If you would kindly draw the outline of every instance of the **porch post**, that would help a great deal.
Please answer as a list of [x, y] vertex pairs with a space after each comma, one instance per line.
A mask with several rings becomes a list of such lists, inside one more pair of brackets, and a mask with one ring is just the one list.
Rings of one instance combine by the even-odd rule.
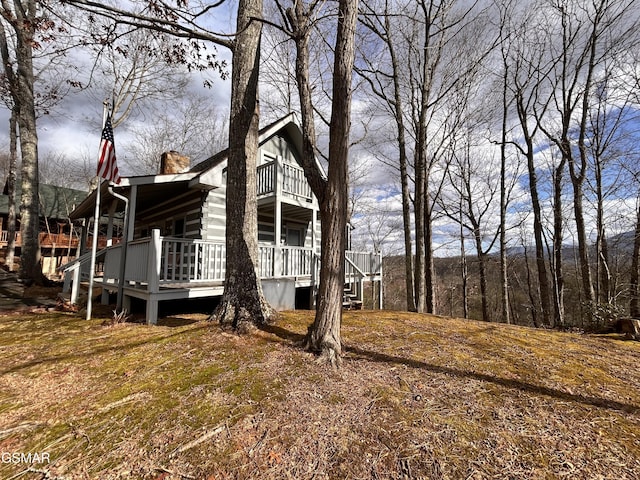
[[156, 294], [159, 290], [159, 279], [161, 271], [161, 251], [162, 243], [159, 229], [153, 229], [151, 233], [151, 239], [149, 245], [147, 283], [148, 281], [148, 294], [146, 314], [146, 319], [148, 324], [157, 324], [158, 302]]
[[151, 233], [151, 238], [149, 246], [148, 269], [148, 274], [147, 278], [148, 286], [148, 291], [154, 293], [158, 291], [159, 287], [159, 279], [161, 271], [161, 244], [160, 229], [153, 229]]
[[275, 179], [274, 229], [275, 239], [273, 276], [278, 277], [282, 276], [283, 271], [283, 266], [282, 243], [281, 239], [282, 235], [282, 205], [281, 201], [283, 189], [284, 176], [283, 169], [283, 158], [279, 154], [276, 158]]
[[382, 310], [383, 308], [383, 270], [382, 257], [382, 253], [378, 253], [379, 257], [378, 256], [379, 262], [379, 266], [378, 270], [379, 278], [379, 309]]
[[77, 304], [79, 293], [80, 278], [81, 270], [81, 265], [77, 263], [77, 267], [73, 269], [70, 300], [71, 304]]
[[87, 247], [88, 227], [89, 222], [87, 218], [82, 219], [81, 231], [78, 248], [76, 252], [76, 257], [79, 257], [86, 252]]
[[280, 197], [276, 196], [275, 199], [274, 225], [275, 243], [274, 253], [273, 276], [277, 277], [281, 276], [283, 270], [282, 259], [283, 261], [282, 250], [282, 244], [281, 240], [282, 230], [282, 213]]
[[126, 227], [127, 237], [127, 242], [133, 241], [134, 235], [134, 230], [136, 214], [137, 194], [137, 185], [133, 185], [131, 188], [129, 200], [129, 206], [128, 219]]

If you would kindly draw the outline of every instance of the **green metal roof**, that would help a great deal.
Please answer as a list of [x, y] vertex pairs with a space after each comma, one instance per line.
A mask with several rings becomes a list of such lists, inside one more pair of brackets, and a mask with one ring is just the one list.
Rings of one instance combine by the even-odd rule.
[[[89, 192], [45, 184], [39, 184], [40, 216], [53, 219], [60, 219], [67, 220], [71, 211], [87, 197]], [[5, 189], [0, 196], [0, 215], [4, 215], [8, 214], [8, 196]], [[16, 196], [16, 210], [19, 216], [19, 208], [21, 188], [18, 181]]]

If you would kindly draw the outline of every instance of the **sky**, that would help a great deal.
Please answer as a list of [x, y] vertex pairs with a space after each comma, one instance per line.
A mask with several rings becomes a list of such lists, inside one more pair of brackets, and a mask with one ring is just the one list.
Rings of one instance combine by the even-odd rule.
[[[401, 224], [397, 223], [401, 213], [401, 202], [397, 174], [378, 160], [377, 155], [362, 145], [356, 145], [351, 152], [352, 160], [361, 166], [365, 173], [356, 189], [362, 193], [358, 212], [352, 220], [357, 229], [354, 233], [355, 238], [370, 243], [373, 237], [384, 238], [387, 252], [398, 252], [402, 247]], [[41, 117], [38, 122], [40, 158], [44, 160], [49, 152], [64, 154], [70, 160], [82, 160], [95, 161], [100, 140], [100, 125], [102, 117], [102, 98], [97, 93], [71, 91], [49, 115]], [[213, 76], [213, 87], [209, 89], [203, 87], [204, 77], [195, 73], [187, 91], [205, 95], [216, 106], [228, 111], [230, 92], [230, 81]], [[434, 221], [436, 255], [455, 255], [460, 251], [457, 243], [458, 225], [441, 215]], [[118, 156], [127, 156], [128, 147], [134, 142], [131, 132], [154, 122], [153, 115], [139, 116], [131, 119], [114, 131]], [[71, 54], [76, 63], [64, 74], [85, 79], [91, 61], [86, 52], [76, 51]], [[225, 9], [216, 18], [212, 28], [218, 31], [232, 32], [234, 22], [232, 13], [235, 2], [224, 2]], [[353, 105], [353, 118], [354, 138], [358, 138], [359, 116], [366, 117], [368, 107], [367, 103], [356, 98]], [[610, 199], [611, 210], [630, 214], [619, 216], [623, 218], [633, 218], [633, 203]], [[2, 125], [8, 125], [8, 110], [0, 107], [0, 149], [8, 144], [6, 130]], [[522, 183], [517, 185], [516, 196], [525, 207], [528, 201], [527, 187], [522, 176]], [[516, 219], [522, 219], [523, 225], [531, 227], [532, 218], [515, 209], [511, 212], [513, 220], [508, 223], [517, 224]], [[610, 225], [613, 231], [624, 230], [628, 226], [621, 221]], [[230, 53], [223, 48], [218, 48], [218, 54], [227, 60], [230, 69]], [[498, 219], [494, 213], [488, 217], [487, 224], [495, 226]], [[514, 242], [518, 242], [520, 233], [514, 230], [510, 235]], [[122, 175], [128, 175], [126, 165], [121, 162], [120, 167]], [[545, 148], [536, 153], [542, 161], [545, 154]], [[568, 195], [565, 204], [569, 210], [572, 202]], [[386, 222], [388, 231], [378, 228]], [[568, 220], [567, 231], [574, 231]], [[384, 123], [389, 119], [384, 119], [380, 128], [384, 131]], [[550, 218], [550, 211], [547, 207], [545, 214]], [[387, 127], [386, 133], [392, 131]]]
[[[62, 71], [55, 73], [57, 79], [64, 77], [63, 86], [68, 92], [49, 114], [39, 116], [37, 121], [40, 159], [46, 158], [48, 153], [63, 154], [70, 160], [83, 159], [97, 151], [100, 140], [103, 108], [102, 103], [103, 99], [95, 86], [89, 84], [89, 75], [93, 68], [94, 53], [83, 49], [75, 48], [68, 52], [66, 58], [67, 64]], [[192, 72], [188, 92], [209, 97], [212, 104], [225, 111], [229, 109], [230, 79], [222, 80], [215, 72]], [[235, 25], [234, 11], [237, 2], [228, 0], [215, 10], [215, 15], [209, 17], [205, 23], [210, 30], [223, 33], [233, 32]], [[129, 132], [153, 120], [150, 116], [138, 115], [130, 118], [128, 122], [114, 129], [116, 147], [126, 150], [127, 143], [132, 140]], [[4, 105], [0, 103], [0, 148], [8, 150], [8, 133], [9, 111]], [[216, 47], [218, 58], [226, 60], [230, 71], [230, 53], [225, 47]], [[83, 90], [67, 86], [67, 80], [79, 81], [87, 88]], [[211, 89], [204, 86], [205, 80], [211, 82]], [[213, 51], [210, 46], [207, 51]], [[46, 77], [42, 75], [43, 83]]]

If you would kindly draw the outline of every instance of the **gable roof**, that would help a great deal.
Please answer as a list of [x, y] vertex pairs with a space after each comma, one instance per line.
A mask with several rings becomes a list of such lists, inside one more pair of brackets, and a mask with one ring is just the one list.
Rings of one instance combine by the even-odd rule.
[[[302, 134], [296, 114], [292, 112], [266, 126], [262, 127], [259, 131], [259, 145], [264, 144], [267, 140], [280, 131], [286, 131], [295, 147], [301, 152], [302, 150]], [[227, 148], [190, 168], [190, 172], [201, 172], [212, 168], [227, 160], [229, 149]]]
[[[213, 168], [228, 160], [228, 148], [195, 165], [187, 172], [179, 174], [168, 174], [131, 177], [122, 177], [120, 184], [112, 188], [117, 191], [123, 192], [135, 185], [138, 189], [138, 208], [145, 197], [151, 203], [160, 196], [165, 198], [169, 195], [168, 190], [184, 184], [189, 188], [211, 189], [220, 186], [222, 182], [222, 172]], [[288, 139], [298, 151], [302, 152], [302, 132], [296, 114], [292, 112], [259, 130], [259, 145], [261, 146], [275, 135], [281, 132], [287, 135]], [[82, 203], [72, 212], [71, 219], [77, 219], [90, 216], [94, 210], [96, 192], [94, 191], [86, 197]], [[103, 182], [101, 192], [103, 198], [102, 209], [106, 209], [106, 199], [113, 197], [108, 191], [108, 182]], [[316, 164], [324, 174], [324, 169], [315, 157]]]
[[[80, 190], [45, 184], [40, 184], [38, 189], [40, 205], [40, 216], [46, 218], [67, 220], [70, 214], [87, 196], [88, 192]], [[0, 197], [0, 214], [8, 214], [8, 209], [9, 199], [6, 185]], [[18, 181], [16, 188], [16, 203], [20, 204], [21, 186]], [[19, 208], [15, 208], [18, 215], [19, 215]]]

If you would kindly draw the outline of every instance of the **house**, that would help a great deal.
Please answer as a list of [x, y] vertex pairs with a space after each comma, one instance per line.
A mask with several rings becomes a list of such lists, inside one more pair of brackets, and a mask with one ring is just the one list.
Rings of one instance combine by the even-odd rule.
[[[39, 240], [41, 253], [43, 274], [50, 276], [54, 276], [58, 267], [75, 257], [79, 244], [79, 235], [69, 219], [69, 215], [82, 200], [87, 196], [87, 192], [48, 184], [39, 184], [40, 218]], [[0, 250], [5, 254], [8, 242], [8, 225], [9, 199], [6, 185], [0, 197]], [[18, 182], [16, 194], [16, 212], [19, 216], [16, 220], [16, 228], [15, 247], [16, 259], [20, 255], [22, 240], [20, 233], [19, 205], [21, 190]], [[104, 238], [102, 243], [106, 243]]]
[[[163, 161], [163, 174], [144, 176], [124, 177], [118, 186], [109, 186], [104, 182], [101, 189], [101, 204], [110, 225], [118, 215], [126, 211], [126, 239], [99, 252], [98, 262], [100, 273], [96, 282], [103, 288], [103, 301], [107, 300], [108, 294], [121, 291], [124, 309], [133, 297], [146, 300], [148, 323], [155, 323], [158, 315], [158, 302], [199, 297], [219, 297], [223, 294], [225, 271], [225, 191], [227, 154], [226, 150], [190, 168], [178, 157], [178, 169], [170, 161]], [[278, 309], [309, 308], [314, 306], [315, 290], [319, 280], [320, 235], [319, 206], [304, 175], [300, 162], [302, 135], [294, 116], [291, 114], [260, 130], [257, 174], [259, 270], [265, 295], [271, 304]], [[347, 251], [345, 281], [350, 291], [346, 301], [350, 305], [362, 303], [363, 281], [381, 281], [381, 258], [379, 254]], [[83, 277], [88, 276], [89, 252], [65, 267], [65, 289], [72, 289], [72, 301], [77, 298], [78, 286]], [[89, 219], [93, 216], [96, 192], [92, 192], [71, 214], [72, 219]]]

